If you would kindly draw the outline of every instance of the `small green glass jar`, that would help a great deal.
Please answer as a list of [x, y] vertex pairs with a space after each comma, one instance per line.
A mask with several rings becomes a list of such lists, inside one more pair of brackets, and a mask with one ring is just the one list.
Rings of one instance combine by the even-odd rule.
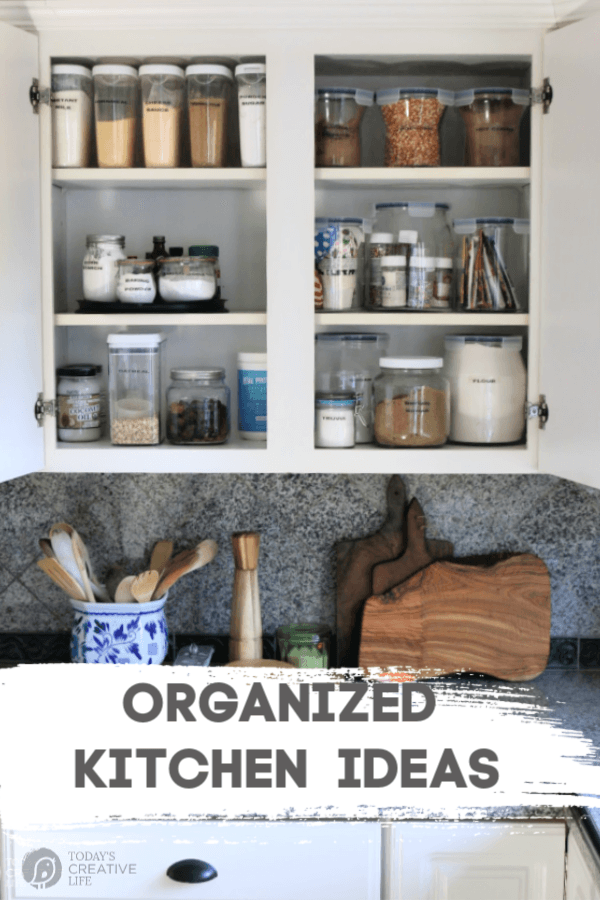
[[325, 624], [314, 623], [297, 623], [281, 627], [277, 631], [277, 639], [279, 654], [282, 661], [287, 662], [296, 667], [308, 669], [317, 668], [327, 669], [329, 664], [330, 630]]

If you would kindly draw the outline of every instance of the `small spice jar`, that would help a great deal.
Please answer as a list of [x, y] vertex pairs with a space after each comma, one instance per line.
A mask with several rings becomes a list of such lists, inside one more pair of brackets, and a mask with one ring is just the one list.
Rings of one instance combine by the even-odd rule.
[[156, 286], [153, 272], [155, 263], [150, 260], [126, 259], [117, 261], [118, 275], [116, 290], [116, 297], [120, 302], [138, 304], [151, 304], [156, 296]]
[[68, 442], [92, 442], [100, 439], [104, 400], [101, 379], [102, 366], [81, 364], [62, 366], [57, 369], [58, 431], [58, 440]]
[[433, 305], [434, 289], [436, 281], [436, 266], [437, 258], [433, 257], [413, 255], [410, 260], [410, 264], [408, 276], [408, 300], [407, 304], [410, 309], [423, 311], [431, 309]]
[[381, 259], [395, 254], [397, 242], [392, 232], [373, 232], [370, 236], [368, 244], [369, 278], [369, 292], [365, 304], [366, 308], [379, 309], [382, 305]]
[[375, 420], [374, 429], [376, 443], [383, 446], [398, 447], [431, 447], [443, 445], [448, 438], [450, 418], [450, 394], [448, 381], [442, 374], [443, 359], [431, 357], [417, 357], [391, 358], [380, 359], [381, 374], [374, 381]]
[[228, 439], [230, 431], [230, 391], [225, 382], [225, 369], [216, 367], [172, 369], [170, 374], [172, 382], [167, 391], [167, 438], [171, 443], [192, 445], [224, 443]]
[[381, 306], [385, 309], [401, 309], [406, 307], [407, 303], [407, 258], [403, 256], [388, 256], [381, 259]]
[[121, 235], [99, 235], [91, 234], [86, 237], [86, 253], [83, 259], [83, 294], [85, 300], [100, 302], [113, 302], [117, 299], [116, 290], [119, 270], [117, 264], [119, 260], [125, 259], [125, 237]]
[[216, 270], [216, 259], [207, 257], [188, 257], [161, 259], [158, 279], [161, 298], [168, 302], [177, 302], [210, 300], [215, 297], [217, 287]]
[[434, 88], [411, 87], [377, 91], [377, 104], [382, 107], [382, 113], [386, 129], [384, 164], [389, 167], [416, 166], [439, 166], [441, 161], [439, 126], [446, 107], [453, 104], [454, 96], [452, 92]]
[[330, 637], [330, 630], [325, 624], [312, 622], [292, 624], [278, 628], [276, 634], [280, 659], [298, 668], [312, 669], [317, 668], [328, 669], [329, 661]]
[[373, 92], [360, 89], [343, 87], [317, 88], [316, 97], [315, 132], [316, 153], [315, 166], [320, 167], [357, 167], [361, 165], [360, 125], [365, 109], [373, 104]]
[[315, 395], [315, 446], [323, 448], [350, 448], [355, 446], [355, 427], [354, 420], [356, 409], [356, 397], [352, 392], [344, 391], [317, 391]]
[[500, 87], [478, 88], [458, 92], [455, 96], [455, 103], [463, 119], [466, 130], [465, 165], [476, 166], [519, 166], [519, 131], [521, 119], [526, 107], [530, 105], [530, 95], [528, 90]]

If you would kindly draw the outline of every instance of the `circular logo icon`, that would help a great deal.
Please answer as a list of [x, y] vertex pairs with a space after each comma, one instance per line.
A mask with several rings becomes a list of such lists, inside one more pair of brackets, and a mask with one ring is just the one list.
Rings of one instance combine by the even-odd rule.
[[36, 850], [31, 851], [24, 856], [22, 864], [22, 869], [24, 880], [37, 889], [44, 889], [54, 886], [59, 880], [62, 873], [62, 866], [58, 855], [53, 851], [47, 848], [41, 848]]

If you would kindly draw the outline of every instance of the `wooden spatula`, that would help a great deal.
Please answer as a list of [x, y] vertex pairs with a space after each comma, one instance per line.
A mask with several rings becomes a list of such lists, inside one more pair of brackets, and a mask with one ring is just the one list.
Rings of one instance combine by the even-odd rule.
[[55, 583], [72, 598], [81, 601], [86, 601], [86, 596], [83, 590], [79, 584], [60, 564], [57, 559], [47, 557], [37, 561], [37, 564], [51, 579]]
[[137, 576], [129, 575], [122, 579], [116, 589], [114, 599], [116, 603], [134, 603], [136, 600], [131, 591], [131, 585]]
[[160, 577], [159, 572], [155, 570], [147, 570], [137, 575], [131, 583], [129, 589], [134, 598], [140, 603], [144, 603], [151, 600]]
[[169, 540], [162, 540], [155, 543], [150, 560], [149, 570], [154, 570], [161, 574], [169, 561], [173, 551], [173, 542]]
[[215, 558], [218, 548], [217, 543], [213, 540], [209, 539], [203, 541], [192, 550], [183, 551], [171, 560], [164, 571], [151, 599], [159, 599], [179, 578], [208, 564]]

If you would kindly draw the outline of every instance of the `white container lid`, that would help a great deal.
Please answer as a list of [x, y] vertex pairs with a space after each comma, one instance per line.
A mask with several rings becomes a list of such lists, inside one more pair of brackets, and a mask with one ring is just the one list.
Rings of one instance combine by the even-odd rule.
[[380, 261], [382, 267], [406, 266], [406, 256], [388, 256], [386, 257], [382, 257]]
[[144, 65], [139, 68], [139, 76], [150, 75], [171, 75], [183, 78], [185, 74], [183, 68], [175, 65], [159, 64], [151, 64], [147, 65]]
[[233, 80], [233, 74], [227, 67], [219, 65], [203, 64], [196, 64], [188, 66], [185, 70], [185, 76], [204, 74], [205, 75], [219, 75], [228, 78], [229, 80]]
[[453, 259], [446, 257], [440, 257], [435, 260], [437, 267], [444, 268], [453, 268]]
[[139, 334], [116, 333], [107, 335], [107, 342], [109, 346], [128, 348], [153, 348], [158, 346], [165, 338], [161, 333]]
[[415, 244], [418, 243], [418, 231], [414, 230], [401, 230], [399, 233], [398, 242], [401, 243]]
[[430, 268], [432, 269], [436, 267], [437, 258], [431, 257], [427, 257], [411, 256], [410, 263], [411, 267], [416, 268]]
[[377, 232], [373, 232], [370, 237], [370, 244], [379, 243], [395, 243], [394, 237], [392, 233]]
[[436, 357], [384, 357], [379, 360], [379, 364], [381, 368], [405, 369], [429, 369], [442, 368], [444, 359]]
[[68, 64], [57, 64], [51, 66], [51, 73], [58, 75], [62, 74], [67, 75], [78, 75], [92, 79], [92, 71], [89, 69], [83, 66]]
[[235, 71], [235, 76], [237, 77], [242, 75], [259, 74], [266, 74], [266, 65], [262, 63], [245, 63], [236, 66]]
[[119, 75], [137, 77], [139, 72], [133, 67], [125, 65], [109, 64], [101, 64], [103, 65], [94, 66], [92, 70], [92, 76], [101, 75]]
[[238, 364], [247, 363], [260, 363], [266, 366], [267, 362], [267, 352], [238, 352], [237, 357]]

